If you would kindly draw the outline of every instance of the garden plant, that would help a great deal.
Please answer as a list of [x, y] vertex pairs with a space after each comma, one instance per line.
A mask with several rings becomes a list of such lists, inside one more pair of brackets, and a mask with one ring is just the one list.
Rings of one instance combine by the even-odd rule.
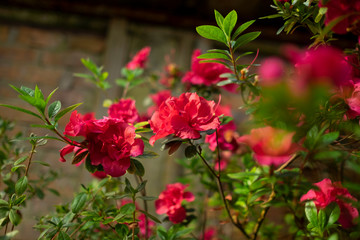
[[[103, 103], [109, 113], [98, 120], [93, 113], [84, 113], [77, 109], [80, 103], [65, 107], [53, 96], [57, 89], [46, 95], [36, 86], [10, 86], [30, 108], [1, 104], [1, 108], [25, 113], [39, 122], [35, 127], [48, 129], [48, 135], [39, 137], [36, 132], [28, 136], [8, 136], [14, 124], [4, 118], [0, 122], [0, 158], [1, 172], [0, 213], [1, 239], [16, 239], [17, 226], [26, 220], [21, 213], [31, 198], [42, 198], [46, 191], [60, 194], [50, 183], [60, 178], [55, 169], [49, 169], [48, 173], [36, 179], [29, 178], [32, 168], [50, 163], [36, 160], [36, 152], [49, 141], [62, 141], [64, 146], [59, 151], [59, 159], [70, 167], [86, 168], [94, 177], [90, 183], [80, 185], [72, 201], [64, 203], [40, 218], [34, 227], [39, 233], [38, 239], [159, 239], [163, 240], [190, 239], [212, 240], [221, 239], [360, 239], [359, 209], [360, 189], [360, 59], [359, 40], [347, 49], [336, 48], [337, 36], [345, 34], [355, 39], [360, 35], [360, 2], [347, 0], [273, 0], [274, 14], [263, 19], [281, 18], [285, 21], [277, 34], [291, 34], [301, 28], [311, 32], [313, 42], [306, 48], [284, 47], [281, 56], [261, 58], [261, 48], [254, 52], [242, 52], [243, 47], [257, 38], [262, 32], [248, 32], [255, 20], [239, 24], [236, 10], [226, 14], [215, 11], [216, 25], [202, 25], [195, 29], [200, 36], [217, 42], [218, 49], [210, 49], [205, 53], [194, 49], [191, 61], [191, 69], [183, 72], [175, 63], [167, 63], [162, 76], [147, 78], [147, 60], [152, 48], [144, 47], [121, 69], [122, 77], [114, 82], [108, 82], [108, 73], [89, 59], [81, 59], [89, 74], [75, 74], [92, 82], [105, 92], [115, 85], [122, 88], [122, 94], [116, 99], [108, 99]], [[151, 161], [160, 153], [176, 156], [176, 162], [184, 168], [184, 174], [175, 182], [169, 182], [158, 197], [147, 195], [144, 161]], [[136, 107], [140, 103], [128, 97], [129, 92], [145, 84], [150, 87], [152, 104], [145, 113], [139, 113]], [[238, 100], [229, 105], [224, 104], [221, 96], [228, 95]], [[19, 146], [19, 142], [28, 143], [32, 150], [25, 152]], [[65, 127], [58, 123], [63, 118], [69, 119]], [[240, 120], [234, 112], [244, 113]]]

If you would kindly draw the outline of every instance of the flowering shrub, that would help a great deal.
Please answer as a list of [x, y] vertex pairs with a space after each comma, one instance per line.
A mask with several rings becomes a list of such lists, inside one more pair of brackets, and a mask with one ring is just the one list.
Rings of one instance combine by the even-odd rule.
[[[157, 239], [164, 240], [189, 239], [359, 239], [359, 179], [360, 103], [359, 96], [360, 60], [359, 42], [345, 52], [330, 45], [335, 41], [334, 34], [358, 34], [358, 5], [356, 1], [307, 1], [273, 0], [275, 14], [264, 18], [281, 17], [285, 22], [278, 32], [291, 33], [301, 26], [311, 31], [314, 41], [306, 51], [287, 46], [282, 56], [276, 56], [260, 61], [261, 51], [242, 53], [240, 48], [256, 39], [261, 33], [246, 31], [255, 21], [238, 24], [236, 10], [224, 16], [215, 10], [216, 26], [204, 25], [196, 28], [199, 35], [222, 44], [223, 49], [212, 49], [202, 54], [195, 49], [191, 61], [191, 69], [186, 73], [173, 63], [168, 62], [159, 78], [159, 84], [149, 84], [153, 104], [142, 114], [137, 107], [139, 103], [129, 97], [128, 92], [149, 80], [143, 76], [151, 47], [142, 48], [121, 71], [122, 77], [114, 82], [123, 90], [118, 99], [106, 99], [104, 106], [108, 107], [108, 115], [96, 120], [94, 113], [80, 114], [76, 109], [80, 104], [63, 108], [60, 101], [52, 100], [55, 90], [45, 97], [38, 87], [33, 88], [10, 86], [19, 94], [19, 98], [32, 106], [35, 110], [4, 104], [0, 106], [23, 112], [42, 121], [37, 127], [45, 128], [54, 135], [38, 136], [33, 134], [23, 139], [30, 142], [31, 150], [28, 155], [21, 152], [5, 133], [11, 128], [8, 121], [0, 121], [1, 138], [0, 153], [1, 175], [6, 187], [1, 190], [0, 209], [0, 225], [4, 229], [2, 239], [11, 239], [17, 232], [16, 226], [23, 220], [21, 214], [27, 200], [34, 197], [43, 197], [45, 190], [60, 194], [48, 185], [55, 179], [56, 171], [49, 171], [51, 176], [29, 177], [39, 146], [46, 144], [46, 140], [57, 140], [67, 145], [60, 151], [60, 161], [70, 164], [65, 158], [72, 158], [71, 164], [86, 168], [95, 178], [91, 183], [84, 185], [71, 202], [59, 206], [50, 214], [39, 218], [35, 228], [40, 231], [39, 239]], [[159, 144], [165, 155], [178, 153], [173, 157], [184, 170], [175, 183], [170, 184], [158, 195], [147, 191], [146, 170], [142, 163], [156, 157]], [[108, 74], [90, 60], [82, 59], [83, 64], [92, 74], [75, 74], [92, 82], [95, 86], [105, 91], [113, 84], [107, 81]], [[70, 118], [62, 133], [59, 120], [68, 114]], [[235, 100], [230, 105], [223, 103], [221, 95]]]

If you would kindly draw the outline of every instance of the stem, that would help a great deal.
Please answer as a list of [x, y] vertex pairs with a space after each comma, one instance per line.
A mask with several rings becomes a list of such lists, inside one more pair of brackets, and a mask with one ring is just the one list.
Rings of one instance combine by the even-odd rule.
[[[148, 240], [148, 235], [149, 235], [148, 231], [148, 227], [149, 221], [147, 216], [145, 213], [145, 239]], [[143, 180], [141, 176], [134, 175], [136, 180], [138, 184], [138, 185], [144, 182], [143, 181]], [[144, 199], [143, 200], [144, 210], [147, 214], [148, 212], [148, 205], [146, 200]], [[141, 195], [144, 197], [146, 196], [146, 190], [145, 188], [141, 191]], [[140, 178], [140, 182], [139, 180]]]
[[[55, 134], [59, 136], [63, 141], [71, 145], [80, 147], [80, 145], [76, 144], [72, 141], [71, 141], [58, 132], [58, 130], [54, 127], [52, 130]], [[49, 119], [48, 118], [45, 118], [46, 123], [52, 126], [54, 125], [49, 121]]]
[[33, 155], [35, 152], [36, 144], [32, 145], [32, 147], [29, 158], [25, 173], [25, 176], [28, 176], [28, 172], [30, 167]]
[[87, 223], [87, 221], [83, 221], [69, 236], [71, 238], [74, 234], [78, 232], [81, 227]]
[[[246, 232], [241, 223], [235, 221], [232, 217], [229, 206], [226, 199], [222, 182], [220, 176], [215, 173], [215, 172], [203, 157], [196, 147], [195, 147], [197, 155], [201, 158], [202, 161], [208, 169], [212, 175], [216, 178], [218, 189], [221, 195], [222, 200], [226, 210], [228, 216], [232, 224], [242, 232], [247, 239], [251, 239], [249, 235]], [[190, 143], [193, 147], [195, 145], [190, 141]]]
[[[267, 213], [271, 206], [267, 206], [269, 207], [266, 207], [262, 210], [259, 218], [258, 219], [253, 232], [254, 232], [253, 239], [254, 240], [256, 240], [258, 233], [262, 224], [265, 219]], [[272, 191], [268, 199], [268, 200], [263, 203], [264, 204], [268, 203], [274, 199], [275, 195], [274, 183], [273, 185], [272, 183]]]
[[130, 83], [129, 80], [123, 90], [122, 97], [120, 98], [124, 99], [125, 98], [128, 91], [129, 85], [130, 87]]

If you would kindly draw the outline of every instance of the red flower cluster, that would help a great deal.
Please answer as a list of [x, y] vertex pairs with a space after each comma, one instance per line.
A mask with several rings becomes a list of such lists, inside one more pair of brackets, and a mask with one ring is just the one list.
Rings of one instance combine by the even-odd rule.
[[[220, 77], [221, 74], [226, 73], [231, 73], [231, 71], [223, 65], [219, 63], [200, 63], [201, 59], [196, 58], [201, 55], [201, 51], [197, 49], [193, 53], [192, 58], [191, 71], [187, 72], [181, 81], [185, 83], [190, 83], [194, 85], [201, 85], [210, 86], [215, 84], [226, 79]], [[235, 92], [238, 86], [235, 84], [224, 85], [225, 89], [231, 92]]]
[[326, 179], [314, 184], [320, 190], [315, 190], [311, 189], [306, 194], [301, 197], [300, 201], [313, 200], [315, 204], [318, 209], [322, 209], [326, 208], [329, 204], [333, 202], [337, 203], [339, 207], [341, 212], [338, 221], [344, 228], [349, 228], [353, 226], [353, 220], [359, 216], [358, 210], [354, 207], [350, 203], [345, 200], [357, 201], [348, 191], [347, 189], [342, 187], [340, 182], [336, 182], [332, 183], [331, 180], [326, 178]]
[[255, 153], [254, 157], [257, 162], [261, 165], [265, 165], [269, 166], [272, 165], [276, 167], [281, 165], [288, 161], [292, 157], [290, 156], [300, 149], [300, 146], [292, 142], [292, 138], [295, 133], [291, 132], [287, 132], [281, 129], [277, 129], [269, 126], [264, 128], [252, 129], [250, 135], [245, 135], [239, 138], [237, 141], [245, 143], [250, 146], [250, 147]]
[[181, 205], [183, 200], [190, 202], [194, 201], [195, 197], [191, 192], [186, 192], [184, 191], [187, 186], [180, 183], [176, 183], [172, 184], [168, 184], [165, 190], [159, 195], [159, 199], [155, 201], [156, 213], [159, 214], [166, 214], [169, 216], [169, 220], [175, 224], [180, 223], [186, 218], [186, 213], [185, 208]]
[[320, 0], [319, 3], [319, 7], [326, 7], [327, 9], [325, 23], [326, 26], [332, 21], [340, 17], [348, 15], [347, 17], [335, 25], [332, 29], [335, 33], [340, 34], [344, 34], [350, 31], [357, 33], [357, 35], [360, 35], [360, 14], [359, 16], [360, 8], [360, 2], [355, 0], [333, 0], [325, 1], [327, 4], [323, 4], [324, 1]]
[[150, 97], [155, 105], [148, 108], [147, 113], [150, 116], [155, 112], [164, 101], [170, 97], [171, 97], [171, 91], [169, 90], [162, 90], [164, 91], [160, 91], [155, 94], [151, 94]]
[[122, 176], [130, 166], [130, 156], [134, 157], [142, 154], [144, 149], [144, 142], [140, 139], [136, 139], [135, 128], [127, 123], [115, 118], [104, 118], [99, 120], [93, 119], [87, 120], [75, 111], [74, 111], [70, 117], [70, 121], [66, 126], [64, 134], [66, 135], [79, 137], [80, 135], [86, 139], [81, 143], [73, 142], [81, 148], [77, 152], [74, 145], [69, 145], [65, 147], [60, 151], [61, 159], [65, 162], [64, 155], [75, 151], [75, 155], [77, 155], [81, 152], [88, 151], [92, 165], [102, 165], [106, 173], [114, 177]]
[[118, 119], [123, 122], [129, 123], [133, 123], [138, 122], [140, 117], [138, 112], [135, 106], [135, 101], [131, 99], [120, 99], [118, 103], [114, 103], [109, 107], [108, 112], [109, 117]]
[[211, 129], [215, 129], [221, 124], [215, 113], [215, 105], [214, 101], [208, 101], [194, 93], [188, 93], [190, 92], [181, 94], [178, 98], [174, 97], [167, 98], [160, 106], [158, 110], [154, 113], [149, 121], [151, 128], [155, 134], [155, 135], [151, 137], [149, 143], [154, 146], [155, 141], [172, 134], [183, 139], [197, 139], [201, 137], [199, 131], [206, 131]]
[[133, 57], [133, 58], [126, 66], [127, 69], [133, 70], [139, 68], [143, 69], [144, 68], [149, 56], [151, 49], [150, 47], [146, 47], [142, 49]]

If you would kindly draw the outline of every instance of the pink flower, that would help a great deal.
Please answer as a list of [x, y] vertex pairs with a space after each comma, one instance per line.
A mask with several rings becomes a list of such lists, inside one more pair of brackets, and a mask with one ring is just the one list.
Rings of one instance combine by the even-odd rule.
[[133, 58], [126, 66], [127, 69], [133, 70], [139, 68], [143, 69], [144, 68], [149, 56], [151, 49], [150, 47], [146, 47], [142, 49], [133, 57]]
[[262, 63], [259, 69], [259, 76], [261, 84], [266, 86], [271, 85], [277, 84], [277, 83], [281, 82], [281, 81], [285, 74], [285, 65], [283, 61], [279, 58], [273, 57], [265, 59]]
[[107, 174], [105, 172], [101, 171], [97, 171], [93, 173], [92, 172], [92, 176], [93, 176], [99, 179], [103, 179], [107, 177]]
[[[140, 236], [145, 237], [146, 233], [146, 222], [145, 218], [146, 218], [145, 214], [141, 213], [138, 218], [139, 222], [138, 221], [140, 232]], [[148, 218], [148, 229], [146, 238], [149, 238], [153, 233], [153, 227], [155, 226], [155, 222], [154, 222]]]
[[209, 229], [208, 227], [204, 233], [204, 235], [199, 239], [206, 240], [211, 240], [216, 239], [216, 229], [213, 227], [209, 227]]
[[188, 93], [180, 94], [179, 98], [171, 97], [165, 100], [160, 106], [158, 110], [154, 113], [149, 121], [151, 128], [155, 134], [155, 135], [151, 137], [149, 142], [152, 146], [156, 140], [172, 134], [183, 139], [196, 139], [200, 138], [200, 131], [206, 131], [211, 129], [215, 129], [221, 124], [215, 113], [215, 103], [212, 101], [208, 101], [194, 93]]
[[[209, 143], [209, 146], [210, 150], [215, 151], [215, 150], [217, 146], [217, 141], [219, 144], [219, 148], [222, 150], [228, 150], [233, 152], [237, 150], [238, 146], [238, 144], [236, 138], [237, 137], [236, 128], [234, 121], [231, 121], [224, 125], [220, 125], [217, 131], [218, 131], [218, 139], [216, 139], [216, 133], [214, 133], [205, 137], [205, 142]], [[215, 111], [215, 115], [219, 116], [223, 114], [226, 116], [232, 117], [231, 110], [230, 106], [223, 106], [219, 105]]]
[[310, 50], [305, 53], [304, 57], [298, 59], [298, 61], [295, 66], [296, 67], [297, 75], [298, 87], [303, 88], [309, 85], [314, 84], [320, 84], [333, 85], [339, 87], [347, 86], [351, 85], [351, 74], [350, 76], [351, 70], [350, 65], [346, 62], [344, 57], [341, 51], [337, 49], [330, 47], [318, 47], [320, 48]]
[[115, 118], [121, 121], [128, 123], [132, 123], [138, 122], [140, 117], [135, 105], [135, 101], [131, 99], [120, 99], [118, 103], [114, 103], [110, 106], [108, 110], [108, 114], [110, 118]]
[[325, 4], [321, 3], [324, 1], [319, 1], [319, 7], [326, 7], [327, 9], [325, 21], [325, 25], [327, 25], [333, 20], [343, 16], [348, 15], [347, 17], [335, 25], [332, 29], [335, 33], [340, 34], [345, 34], [349, 31], [358, 32], [359, 30], [359, 26], [358, 24], [360, 20], [360, 14], [359, 16], [360, 8], [360, 2], [355, 0], [328, 0]]
[[[232, 73], [232, 71], [227, 68], [223, 65], [218, 63], [200, 63], [201, 59], [196, 58], [201, 55], [201, 51], [198, 49], [193, 52], [192, 58], [191, 71], [186, 73], [182, 80], [183, 83], [189, 83], [195, 85], [202, 85], [209, 86], [214, 85], [221, 81], [226, 79], [219, 76], [224, 73]], [[235, 92], [237, 88], [237, 84], [230, 84], [223, 87], [226, 88], [225, 89], [232, 92]]]
[[314, 184], [320, 190], [316, 190], [310, 189], [306, 194], [301, 197], [300, 201], [313, 200], [317, 208], [318, 209], [322, 209], [326, 208], [329, 204], [333, 202], [337, 203], [339, 207], [341, 212], [338, 221], [342, 226], [344, 228], [349, 228], [353, 226], [353, 220], [359, 216], [358, 210], [351, 205], [347, 200], [357, 201], [348, 191], [347, 189], [342, 187], [340, 182], [336, 182], [332, 183], [330, 179], [325, 178], [321, 181]]
[[298, 145], [292, 142], [293, 135], [296, 133], [292, 132], [287, 132], [281, 129], [277, 129], [269, 126], [268, 127], [253, 129], [251, 130], [250, 135], [245, 135], [239, 138], [237, 141], [245, 143], [254, 151], [254, 157], [257, 162], [261, 165], [265, 165], [269, 166], [272, 165], [276, 167], [281, 165], [288, 161], [294, 153], [301, 149]]
[[358, 117], [356, 116], [360, 116], [360, 83], [358, 83], [354, 85], [354, 89], [351, 97], [346, 99], [346, 103], [348, 104], [349, 108], [347, 115], [352, 119]]
[[180, 183], [175, 183], [173, 184], [168, 184], [163, 192], [159, 195], [159, 199], [155, 201], [156, 213], [159, 214], [166, 214], [169, 216], [169, 220], [175, 224], [180, 223], [186, 218], [186, 212], [182, 204], [183, 200], [190, 202], [194, 201], [195, 197], [191, 192], [186, 192], [184, 191], [187, 186]]

